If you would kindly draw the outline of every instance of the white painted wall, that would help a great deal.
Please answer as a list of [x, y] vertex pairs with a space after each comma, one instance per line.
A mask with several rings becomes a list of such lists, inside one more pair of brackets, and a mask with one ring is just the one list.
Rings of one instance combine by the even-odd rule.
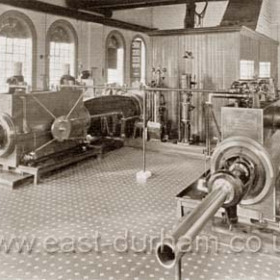
[[263, 0], [262, 8], [261, 9], [259, 18], [256, 31], [257, 30], [260, 33], [264, 34], [270, 37], [274, 37], [272, 28], [273, 20], [273, 10], [275, 5], [274, 4], [273, 5], [271, 0]]
[[[91, 67], [96, 67], [97, 81], [100, 85], [106, 82], [104, 77], [105, 69], [105, 43], [107, 35], [115, 28], [108, 27], [98, 24], [50, 15], [45, 13], [36, 12], [24, 9], [21, 9], [6, 5], [0, 4], [0, 15], [5, 12], [10, 10], [14, 10], [22, 12], [30, 18], [34, 25], [36, 30], [37, 38], [36, 66], [37, 70], [36, 85], [36, 89], [42, 90], [44, 86], [44, 81], [46, 77], [46, 63], [48, 63], [48, 59], [46, 56], [46, 36], [48, 29], [54, 21], [61, 19], [66, 20], [71, 23], [76, 31], [78, 38], [78, 51], [77, 64], [83, 66], [83, 69], [91, 69]], [[148, 50], [150, 50], [150, 41], [148, 36], [144, 34], [140, 34], [135, 32], [121, 29], [117, 30], [122, 33], [125, 40], [126, 49], [125, 58], [125, 81], [128, 85], [130, 82], [130, 46], [133, 39], [136, 35], [141, 35], [144, 39], [147, 45]], [[39, 57], [43, 55], [42, 59]]]
[[[151, 8], [145, 8], [132, 10], [128, 10], [114, 11], [113, 18], [130, 22], [154, 28], [166, 30], [173, 29], [180, 29], [184, 28], [184, 22], [186, 11], [186, 4], [178, 4], [180, 5], [159, 6]], [[203, 27], [209, 27], [218, 26], [221, 22], [229, 1], [212, 1], [214, 2], [209, 2], [205, 16], [203, 20]], [[197, 12], [201, 12], [204, 8], [205, 2], [197, 3]]]
[[[103, 84], [105, 81], [104, 75], [105, 71], [105, 45], [106, 37], [113, 28], [107, 27], [99, 24], [84, 22], [67, 18], [63, 18], [72, 24], [77, 33], [79, 42], [78, 55], [78, 64], [83, 65], [83, 69], [89, 69], [96, 66], [97, 80], [98, 84]], [[119, 11], [114, 13], [114, 18], [125, 21], [138, 24], [161, 29], [174, 29], [183, 28], [185, 13], [185, 5], [175, 5], [171, 6], [162, 6], [150, 8], [137, 9], [132, 12], [128, 10]], [[47, 60], [45, 56], [46, 52], [46, 36], [49, 26], [56, 20], [62, 18], [44, 13], [35, 12], [28, 10], [15, 8], [11, 6], [0, 4], [0, 15], [4, 12], [10, 10], [17, 10], [22, 12], [28, 16], [35, 25], [37, 36], [37, 43], [36, 64], [37, 70], [36, 85], [37, 89], [43, 89], [44, 81], [46, 75], [45, 71]], [[280, 0], [263, 0], [263, 4], [258, 24], [257, 31], [266, 35], [280, 42]], [[203, 22], [204, 27], [216, 26], [220, 24], [229, 1], [217, 1], [215, 2], [210, 2]], [[118, 30], [124, 35], [126, 47], [125, 76], [125, 83], [130, 84], [130, 45], [136, 33], [131, 31], [123, 30]], [[152, 48], [149, 37], [144, 34], [140, 34], [146, 41], [149, 54]], [[147, 65], [147, 73], [150, 74], [151, 64], [148, 54]], [[64, 0], [52, 0], [55, 4], [59, 3], [63, 6]], [[204, 3], [198, 3], [198, 11], [203, 8]], [[279, 67], [280, 65], [280, 47], [279, 49]], [[279, 74], [279, 85], [280, 83], [280, 72]], [[42, 60], [39, 55], [43, 55]]]
[[[279, 42], [280, 42], [280, 1], [278, 0], [263, 0], [263, 4], [260, 15], [257, 30], [259, 32], [266, 35], [271, 38]], [[278, 85], [280, 85], [280, 70], [279, 72], [280, 66], [280, 45], [278, 48]]]
[[129, 9], [125, 10], [117, 10], [113, 12], [113, 18], [116, 19], [127, 22], [137, 24], [148, 27], [152, 27], [153, 25], [153, 16], [152, 9], [150, 8], [139, 8], [137, 9], [132, 9], [134, 10]]
[[[229, 1], [219, 1], [217, 2], [209, 2], [205, 16], [204, 20], [203, 21], [203, 26], [208, 27], [210, 27], [219, 26], [223, 18], [225, 12], [227, 8]], [[201, 3], [197, 3], [197, 11], [200, 12], [202, 11], [205, 4], [204, 2], [199, 2]]]

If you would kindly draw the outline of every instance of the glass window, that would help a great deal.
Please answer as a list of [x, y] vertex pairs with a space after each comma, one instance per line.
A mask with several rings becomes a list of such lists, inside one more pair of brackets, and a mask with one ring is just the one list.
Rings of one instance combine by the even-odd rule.
[[143, 84], [147, 83], [146, 82], [146, 47], [144, 41], [140, 38], [135, 38], [132, 43], [131, 48], [131, 81], [132, 83], [136, 82], [140, 82]]
[[253, 79], [254, 79], [255, 72], [254, 71], [254, 61], [250, 60], [241, 60], [240, 63], [240, 79], [246, 80]]
[[75, 65], [76, 57], [75, 53], [76, 51], [75, 36], [70, 28], [66, 24], [64, 27], [64, 23], [58, 22], [60, 23], [54, 23], [50, 29], [48, 39], [49, 37], [49, 88], [52, 89], [59, 85], [61, 77], [65, 74], [65, 69], [66, 69], [65, 65], [69, 65], [70, 75], [75, 77]]
[[120, 35], [118, 34], [111, 34], [107, 41], [107, 83], [110, 84], [123, 85], [124, 81], [124, 44], [122, 39]]
[[269, 62], [260, 62], [259, 69], [259, 77], [262, 78], [270, 78], [271, 76], [271, 63]]
[[19, 18], [13, 17], [8, 17], [1, 21], [0, 32], [0, 92], [8, 92], [8, 86], [6, 82], [8, 78], [15, 75], [14, 68], [15, 63], [20, 62], [22, 63], [22, 73], [27, 84], [31, 86], [32, 84], [32, 57], [33, 59], [32, 51], [33, 43], [32, 38], [32, 34], [24, 20]]

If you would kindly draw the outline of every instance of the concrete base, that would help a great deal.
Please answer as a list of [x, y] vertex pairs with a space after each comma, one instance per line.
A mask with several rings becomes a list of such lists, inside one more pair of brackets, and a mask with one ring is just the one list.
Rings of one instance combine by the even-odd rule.
[[146, 182], [152, 175], [153, 174], [149, 171], [145, 171], [145, 173], [143, 170], [139, 172], [136, 175], [136, 181], [139, 183], [146, 183]]

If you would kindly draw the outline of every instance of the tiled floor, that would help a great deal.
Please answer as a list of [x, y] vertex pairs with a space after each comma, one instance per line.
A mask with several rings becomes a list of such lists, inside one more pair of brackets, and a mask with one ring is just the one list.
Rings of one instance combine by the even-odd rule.
[[[5, 247], [3, 242], [0, 248], [0, 280], [13, 279], [45, 279], [49, 280], [64, 279], [79, 280], [83, 279], [98, 280], [121, 280], [128, 279], [139, 280], [160, 279], [170, 280], [174, 279], [173, 270], [165, 270], [159, 266], [152, 252], [135, 253], [132, 249], [122, 253], [113, 250], [113, 242], [124, 236], [126, 230], [140, 242], [145, 235], [157, 237], [162, 229], [170, 230], [176, 221], [176, 194], [203, 171], [204, 165], [203, 161], [182, 157], [175, 157], [153, 153], [148, 153], [148, 167], [153, 172], [153, 176], [146, 185], [136, 184], [136, 172], [141, 169], [141, 151], [130, 148], [123, 148], [107, 155], [101, 161], [87, 160], [69, 168], [58, 172], [47, 178], [38, 186], [29, 185], [13, 191], [1, 187], [0, 206], [0, 237], [7, 242], [16, 236], [21, 243], [24, 237], [35, 242], [32, 252], [28, 253], [26, 247], [18, 254], [15, 241], [10, 252], [4, 252]], [[183, 277], [190, 280], [205, 279], [230, 279], [235, 280], [280, 279], [280, 263], [278, 258], [258, 254], [236, 255], [226, 253], [212, 254], [199, 253], [186, 256], [183, 262]], [[101, 248], [85, 253], [77, 245], [81, 245], [79, 238], [86, 238], [91, 241], [99, 232]], [[47, 241], [52, 243], [45, 249]], [[56, 251], [50, 254], [50, 248]], [[75, 240], [75, 246], [71, 243]]]

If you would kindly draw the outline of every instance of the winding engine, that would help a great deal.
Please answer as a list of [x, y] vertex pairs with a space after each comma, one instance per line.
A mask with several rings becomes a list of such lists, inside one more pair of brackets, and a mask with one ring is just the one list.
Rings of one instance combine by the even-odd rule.
[[61, 152], [74, 147], [83, 140], [85, 140], [90, 123], [90, 117], [89, 113], [84, 106], [82, 99], [82, 92], [73, 90], [65, 89], [60, 92], [46, 92], [29, 94], [21, 93], [10, 95], [2, 94], [0, 97], [1, 100], [0, 105], [1, 114], [0, 119], [0, 140], [1, 144], [0, 155], [0, 165], [14, 168], [22, 164], [26, 164], [57, 152]]
[[158, 261], [165, 267], [169, 268], [180, 264], [180, 260], [184, 253], [178, 249], [182, 240], [189, 240], [189, 246], [206, 224], [210, 225], [211, 232], [219, 236], [222, 232], [224, 237], [235, 234], [256, 233], [265, 236], [265, 240], [272, 240], [272, 233], [279, 234], [280, 230], [280, 218], [279, 214], [280, 208], [279, 181], [280, 153], [280, 101], [263, 104], [261, 108], [242, 108], [226, 107], [222, 108], [222, 134], [223, 140], [217, 147], [212, 155], [210, 173], [201, 177], [178, 195], [178, 215], [182, 218], [171, 235], [174, 242], [165, 241], [158, 245], [157, 252]]
[[[17, 92], [14, 94], [4, 94], [0, 95], [0, 164], [2, 167], [2, 172], [0, 178], [1, 183], [7, 183], [4, 179], [7, 170], [16, 174], [30, 174], [35, 176], [36, 183], [39, 175], [94, 155], [100, 155], [102, 152], [102, 139], [97, 146], [92, 140], [101, 135], [99, 126], [101, 119], [109, 121], [108, 127], [117, 127], [118, 131], [122, 131], [122, 137], [126, 136], [128, 123], [140, 117], [142, 110], [141, 98], [134, 95], [119, 96], [105, 96], [88, 100], [84, 104], [82, 91], [73, 87], [66, 87], [57, 92], [40, 92], [27, 94], [23, 92]], [[116, 130], [112, 136], [119, 136]], [[15, 185], [15, 181], [7, 184]], [[112, 122], [111, 116], [115, 116]]]

